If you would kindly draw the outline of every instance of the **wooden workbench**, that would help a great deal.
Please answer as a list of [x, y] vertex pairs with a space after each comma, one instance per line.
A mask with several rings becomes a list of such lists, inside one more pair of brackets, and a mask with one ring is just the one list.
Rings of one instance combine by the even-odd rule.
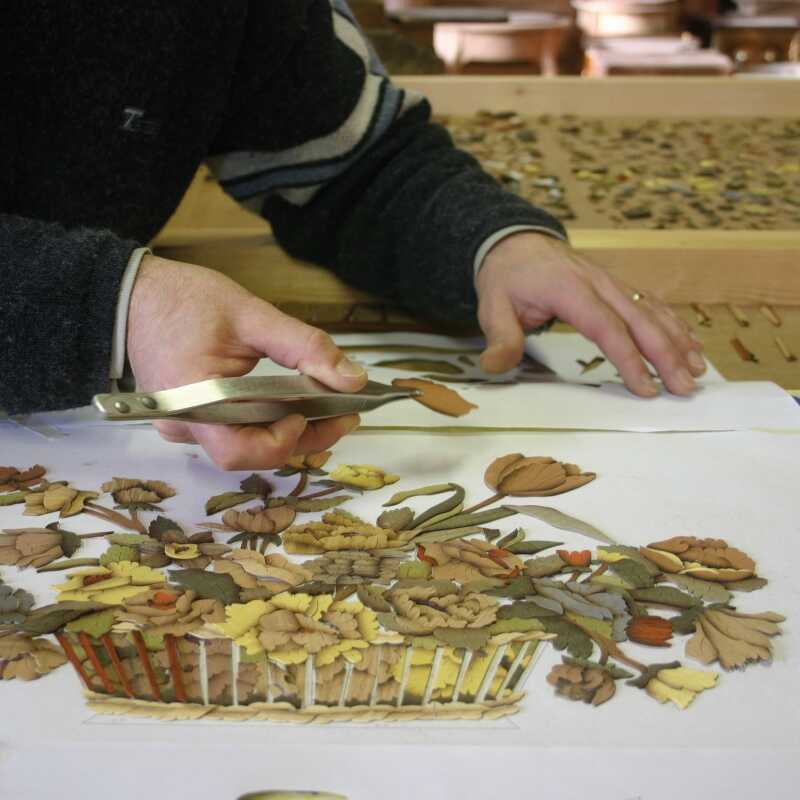
[[[706, 344], [711, 359], [726, 377], [737, 379], [772, 379], [789, 388], [800, 388], [800, 362], [787, 362], [773, 341], [777, 332], [792, 351], [800, 354], [800, 225], [788, 216], [775, 216], [781, 227], [764, 230], [714, 228], [651, 230], [634, 220], [620, 228], [619, 223], [595, 214], [566, 222], [573, 245], [640, 290], [660, 293], [692, 323]], [[425, 93], [439, 116], [468, 115], [483, 109], [494, 112], [513, 111], [522, 116], [563, 115], [613, 120], [627, 118], [739, 120], [758, 117], [779, 118], [796, 125], [800, 87], [795, 81], [685, 78], [623, 78], [589, 81], [580, 79], [408, 77], [398, 81], [407, 88]], [[277, 247], [266, 223], [228, 199], [205, 170], [200, 171], [182, 204], [155, 243], [162, 255], [219, 269], [288, 312], [330, 329], [418, 329], [426, 326], [366, 295], [347, 287], [328, 271], [292, 260]], [[742, 361], [729, 343], [735, 335], [759, 358], [758, 363]], [[697, 326], [697, 316], [688, 304], [695, 302], [710, 305], [712, 326]], [[778, 330], [756, 310], [765, 303], [779, 308], [782, 324]], [[751, 325], [741, 328], [727, 308], [730, 302], [744, 307]], [[565, 186], [576, 195], [583, 187], [572, 186], [569, 169], [562, 170]]]

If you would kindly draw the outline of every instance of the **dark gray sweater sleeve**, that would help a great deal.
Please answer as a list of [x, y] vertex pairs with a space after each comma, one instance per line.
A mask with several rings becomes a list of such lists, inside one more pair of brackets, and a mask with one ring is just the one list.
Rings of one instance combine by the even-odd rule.
[[282, 245], [294, 256], [329, 265], [347, 281], [360, 288], [387, 297], [413, 312], [436, 319], [464, 322], [476, 320], [477, 299], [474, 289], [474, 263], [479, 248], [492, 234], [507, 227], [521, 225], [550, 230], [565, 237], [564, 227], [553, 217], [503, 189], [470, 155], [455, 148], [447, 131], [428, 120], [429, 108], [425, 102], [405, 114], [385, 137], [334, 182], [322, 189], [306, 207], [299, 207], [277, 196], [266, 201], [263, 209]]
[[132, 251], [139, 246], [136, 242], [121, 239], [110, 231], [84, 228], [66, 230], [58, 224], [0, 214], [0, 348], [0, 408], [11, 414], [68, 408], [88, 403], [94, 393], [109, 389], [111, 349], [119, 286]]
[[212, 148], [210, 164], [226, 192], [269, 219], [278, 240], [291, 255], [328, 266], [352, 285], [390, 299], [419, 314], [441, 319], [475, 321], [477, 302], [473, 284], [476, 254], [491, 235], [512, 226], [527, 226], [565, 236], [563, 225], [544, 211], [503, 189], [470, 155], [456, 148], [446, 129], [432, 122], [429, 103], [391, 83], [343, 0], [315, 0], [303, 36], [288, 49], [280, 74], [263, 73], [263, 56], [256, 36], [243, 50], [225, 119]]

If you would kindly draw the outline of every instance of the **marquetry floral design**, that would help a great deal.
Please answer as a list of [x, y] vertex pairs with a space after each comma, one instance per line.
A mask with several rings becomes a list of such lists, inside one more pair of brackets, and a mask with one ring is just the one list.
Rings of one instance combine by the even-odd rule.
[[45, 467], [38, 464], [24, 470], [20, 470], [15, 467], [10, 467], [0, 466], [0, 494], [16, 492], [22, 492], [30, 490], [41, 482], [47, 471]]
[[665, 572], [675, 574], [679, 573], [704, 580], [723, 582], [739, 581], [752, 577], [755, 573], [756, 563], [742, 551], [732, 547], [723, 539], [703, 538], [688, 536], [676, 536], [640, 548], [641, 554]]
[[321, 522], [311, 522], [289, 528], [283, 535], [284, 546], [287, 552], [293, 554], [322, 554], [330, 551], [343, 550], [376, 550], [405, 545], [414, 535], [409, 532], [396, 532], [389, 529], [383, 529], [341, 510], [325, 513]]
[[47, 674], [65, 663], [67, 659], [60, 648], [43, 638], [33, 638], [24, 634], [13, 634], [6, 637], [0, 638], [0, 680], [17, 680], [30, 681], [35, 680]]
[[66, 581], [54, 587], [59, 591], [58, 600], [63, 601], [81, 601], [115, 605], [133, 597], [146, 593], [151, 587], [164, 584], [167, 576], [158, 570], [130, 561], [111, 562], [108, 566], [87, 567], [70, 572]]
[[58, 512], [61, 519], [77, 515], [83, 511], [86, 503], [99, 497], [99, 493], [91, 491], [83, 491], [61, 484], [42, 484], [37, 491], [28, 492], [25, 496], [25, 516], [39, 516]]
[[157, 504], [164, 500], [175, 496], [176, 491], [164, 481], [136, 479], [116, 477], [111, 480], [102, 484], [103, 492], [111, 493], [118, 506], [126, 508], [146, 507]]
[[593, 706], [599, 706], [611, 699], [615, 695], [616, 685], [610, 671], [600, 666], [583, 666], [577, 662], [569, 663], [565, 662], [554, 666], [546, 678], [547, 682], [554, 687], [557, 694], [570, 700], [584, 702]]
[[519, 497], [528, 496], [550, 496], [572, 491], [596, 479], [596, 473], [583, 473], [577, 465], [561, 462], [548, 457], [527, 457], [519, 453], [513, 453], [497, 459], [490, 464], [485, 473], [484, 478], [488, 487], [500, 494]]
[[65, 550], [69, 550], [64, 540], [64, 536], [61, 532], [35, 528], [25, 528], [23, 529], [8, 529], [0, 533], [0, 565], [15, 566], [20, 570], [28, 567], [39, 568], [65, 556]]
[[451, 582], [435, 582], [406, 586], [400, 584], [384, 594], [394, 613], [381, 619], [383, 626], [404, 634], [419, 635], [431, 634], [439, 628], [462, 629], [479, 629], [490, 625], [497, 619], [498, 600], [477, 592], [464, 591]]
[[[364, 490], [379, 491], [400, 478], [372, 465], [342, 465], [326, 480], [308, 484], [330, 458], [329, 452], [291, 459], [274, 477], [298, 473], [297, 485], [284, 496], [274, 496], [268, 477], [255, 474], [205, 502], [206, 516], [223, 515], [193, 534], [160, 514], [148, 522], [138, 515], [176, 493], [165, 481], [116, 478], [102, 485], [127, 512], [112, 511], [92, 502], [99, 494], [45, 481], [41, 469], [0, 468], [3, 505], [25, 504], [26, 514], [86, 513], [131, 532], [70, 533], [55, 525], [0, 531], [0, 565], [45, 571], [70, 570], [58, 586], [58, 602], [35, 609], [33, 596], [0, 582], [0, 677], [31, 679], [69, 659], [86, 686], [118, 699], [139, 698], [179, 716], [186, 709], [276, 703], [290, 716], [306, 699], [356, 714], [355, 704], [403, 710], [435, 704], [480, 715], [519, 701], [537, 649], [549, 643], [564, 656], [546, 678], [559, 696], [599, 707], [615, 697], [623, 681], [659, 702], [685, 708], [717, 683], [717, 674], [672, 663], [641, 663], [628, 652], [627, 643], [667, 648], [678, 636], [687, 636], [686, 657], [729, 670], [771, 660], [784, 617], [773, 612], [747, 613], [732, 598], [765, 586], [751, 557], [721, 539], [674, 535], [641, 548], [609, 543], [609, 534], [548, 504], [513, 505], [502, 502], [505, 496], [546, 497], [583, 487], [597, 476], [552, 458], [513, 453], [492, 461], [484, 476], [494, 495], [475, 504], [456, 482], [407, 487], [385, 499], [374, 523], [339, 507]], [[499, 530], [495, 525], [516, 515], [559, 530], [559, 540], [529, 539], [523, 527]], [[104, 552], [87, 545], [87, 558], [71, 559], [85, 537], [108, 542]], [[584, 549], [566, 534], [604, 541], [602, 548]], [[65, 651], [35, 638], [54, 633]]]

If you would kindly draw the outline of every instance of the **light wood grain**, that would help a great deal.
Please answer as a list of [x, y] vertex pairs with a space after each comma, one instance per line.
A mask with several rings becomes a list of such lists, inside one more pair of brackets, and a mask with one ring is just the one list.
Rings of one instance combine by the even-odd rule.
[[800, 92], [797, 82], [789, 80], [689, 77], [614, 77], [591, 82], [578, 77], [528, 78], [520, 77], [510, 78], [475, 76], [454, 78], [446, 76], [401, 76], [396, 80], [402, 87], [425, 94], [439, 114], [467, 113], [482, 109], [499, 111], [513, 109], [522, 114], [578, 114], [596, 116], [650, 115], [664, 117], [707, 115], [735, 117], [762, 115], [784, 117], [797, 117]]
[[202, 165], [198, 170], [180, 205], [151, 244], [156, 247], [182, 246], [206, 242], [247, 238], [259, 235], [266, 236], [270, 234], [270, 227], [264, 219], [242, 207], [223, 191], [206, 166]]
[[[785, 359], [775, 341], [775, 336], [779, 335], [794, 354], [800, 357], [800, 308], [775, 307], [782, 321], [781, 327], [775, 327], [758, 311], [758, 307], [743, 307], [749, 327], [740, 327], [727, 307], [722, 305], [708, 306], [711, 318], [711, 327], [697, 325], [697, 317], [689, 306], [675, 306], [676, 312], [692, 326], [696, 334], [704, 344], [707, 356], [724, 377], [730, 380], [772, 380], [787, 389], [800, 389], [800, 361], [790, 362]], [[742, 360], [730, 342], [736, 336], [759, 359], [758, 363]]]
[[572, 239], [576, 248], [607, 268], [615, 275], [635, 288], [656, 293], [671, 303], [705, 302], [770, 303], [786, 305], [800, 304], [800, 233], [734, 232], [727, 243], [721, 234], [692, 231], [681, 232], [659, 231], [624, 232], [596, 231], [576, 231]]
[[243, 238], [233, 238], [223, 241], [162, 248], [159, 253], [174, 259], [217, 269], [233, 278], [247, 289], [275, 303], [297, 302], [342, 305], [375, 300], [369, 295], [349, 287], [327, 269], [293, 259], [284, 252], [270, 236], [259, 236]]

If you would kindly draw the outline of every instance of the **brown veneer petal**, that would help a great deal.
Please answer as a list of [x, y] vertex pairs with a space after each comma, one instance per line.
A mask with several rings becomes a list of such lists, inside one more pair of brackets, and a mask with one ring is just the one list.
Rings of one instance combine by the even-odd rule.
[[422, 379], [393, 379], [392, 385], [399, 388], [416, 389], [423, 393], [420, 397], [415, 398], [418, 402], [434, 411], [453, 417], [462, 417], [478, 407], [464, 399], [460, 394], [446, 386], [430, 381]]

